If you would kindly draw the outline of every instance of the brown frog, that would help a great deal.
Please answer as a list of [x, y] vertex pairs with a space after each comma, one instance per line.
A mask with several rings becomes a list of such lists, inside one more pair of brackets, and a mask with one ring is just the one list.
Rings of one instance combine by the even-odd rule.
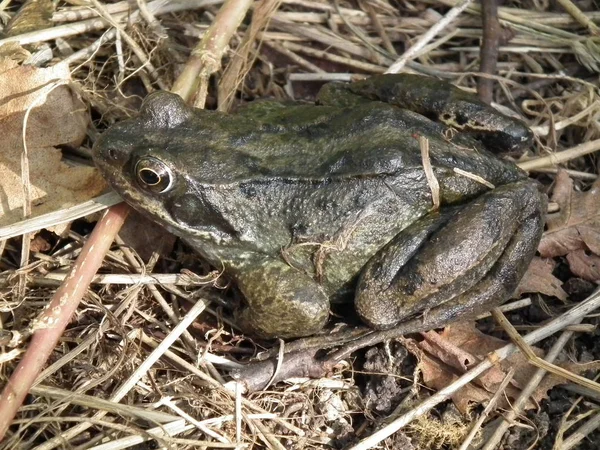
[[[245, 298], [245, 306], [236, 312], [241, 326], [263, 337], [299, 337], [320, 331], [328, 319], [331, 301], [352, 298], [360, 318], [372, 328], [389, 328], [418, 315], [427, 316], [424, 326], [431, 328], [468, 315], [478, 314], [509, 298], [535, 252], [542, 233], [546, 199], [536, 184], [513, 164], [497, 157], [487, 149], [514, 150], [531, 144], [532, 134], [524, 123], [501, 114], [456, 87], [437, 80], [410, 75], [382, 75], [351, 84], [328, 84], [320, 91], [317, 105], [252, 102], [234, 115], [190, 108], [176, 95], [161, 91], [147, 97], [138, 116], [117, 124], [104, 133], [94, 147], [94, 160], [109, 182], [126, 201], [185, 240], [207, 260], [231, 276]], [[429, 161], [439, 186], [440, 208], [434, 208], [432, 189], [424, 171], [419, 135], [429, 139]]]

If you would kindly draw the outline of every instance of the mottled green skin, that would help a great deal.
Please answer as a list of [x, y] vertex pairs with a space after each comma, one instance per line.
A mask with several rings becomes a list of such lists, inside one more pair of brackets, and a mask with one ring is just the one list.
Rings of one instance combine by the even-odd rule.
[[[407, 75], [385, 75], [350, 85], [328, 84], [321, 92], [318, 105], [283, 105], [273, 102], [254, 102], [232, 115], [186, 107], [178, 96], [161, 91], [146, 98], [138, 117], [117, 124], [103, 134], [94, 147], [95, 163], [125, 200], [181, 237], [218, 268], [222, 267], [236, 282], [247, 302], [237, 315], [241, 326], [263, 337], [295, 337], [313, 334], [322, 328], [328, 317], [330, 300], [342, 298], [355, 289], [355, 304], [360, 317], [372, 327], [387, 328], [425, 311], [436, 319], [434, 326], [507, 300], [536, 249], [542, 230], [545, 198], [519, 169], [487, 152], [470, 134], [476, 134], [489, 145], [511, 149], [531, 143], [531, 134], [524, 124], [504, 116], [445, 83]], [[463, 102], [461, 112], [475, 111], [476, 119], [463, 121], [462, 132], [449, 141], [444, 136], [446, 127], [414, 112], [384, 102], [391, 91], [394, 102], [418, 103], [412, 98], [419, 88], [426, 105], [420, 113], [444, 119], [457, 118], [456, 98]], [[155, 193], [136, 178], [136, 162], [149, 156], [159, 159], [172, 173], [172, 186], [167, 192]], [[433, 211], [431, 190], [424, 175], [418, 135], [429, 138], [431, 164], [441, 188], [441, 211]], [[499, 188], [493, 190], [477, 181], [454, 172], [455, 167], [477, 175]], [[496, 128], [517, 130], [505, 138]], [[410, 90], [402, 95], [402, 85]]]

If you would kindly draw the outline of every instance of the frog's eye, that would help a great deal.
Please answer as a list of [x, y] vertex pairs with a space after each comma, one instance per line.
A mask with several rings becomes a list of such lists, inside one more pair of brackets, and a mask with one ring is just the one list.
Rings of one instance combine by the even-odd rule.
[[138, 183], [144, 188], [156, 193], [164, 193], [171, 189], [174, 183], [174, 175], [169, 167], [157, 158], [151, 157], [143, 157], [135, 164], [135, 173]]

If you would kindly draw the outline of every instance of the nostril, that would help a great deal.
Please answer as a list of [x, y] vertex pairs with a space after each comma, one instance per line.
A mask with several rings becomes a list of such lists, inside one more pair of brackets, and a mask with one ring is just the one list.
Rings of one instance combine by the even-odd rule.
[[112, 148], [110, 148], [107, 153], [110, 159], [114, 160], [118, 159], [118, 156], [116, 150]]

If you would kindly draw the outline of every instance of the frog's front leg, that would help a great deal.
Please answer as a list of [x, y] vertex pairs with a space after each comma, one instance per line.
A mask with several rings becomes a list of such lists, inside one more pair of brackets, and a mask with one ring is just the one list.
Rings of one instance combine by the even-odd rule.
[[[428, 234], [423, 234], [423, 221], [431, 220], [427, 217], [404, 230], [369, 261], [361, 273], [356, 294], [356, 308], [362, 319], [374, 328], [390, 328], [418, 314], [423, 314], [424, 328], [436, 328], [459, 317], [475, 315], [505, 301], [512, 294], [535, 252], [543, 230], [543, 216], [546, 200], [538, 191], [535, 183], [525, 180], [520, 182], [504, 186], [489, 192], [463, 207], [441, 227], [430, 229]], [[410, 257], [407, 261], [402, 246], [411, 241]]]
[[253, 254], [241, 264], [228, 268], [246, 300], [246, 305], [236, 311], [236, 321], [242, 329], [265, 338], [288, 338], [312, 335], [321, 330], [327, 321], [329, 313], [329, 299], [323, 290], [312, 278], [287, 264], [283, 260], [259, 254]]

